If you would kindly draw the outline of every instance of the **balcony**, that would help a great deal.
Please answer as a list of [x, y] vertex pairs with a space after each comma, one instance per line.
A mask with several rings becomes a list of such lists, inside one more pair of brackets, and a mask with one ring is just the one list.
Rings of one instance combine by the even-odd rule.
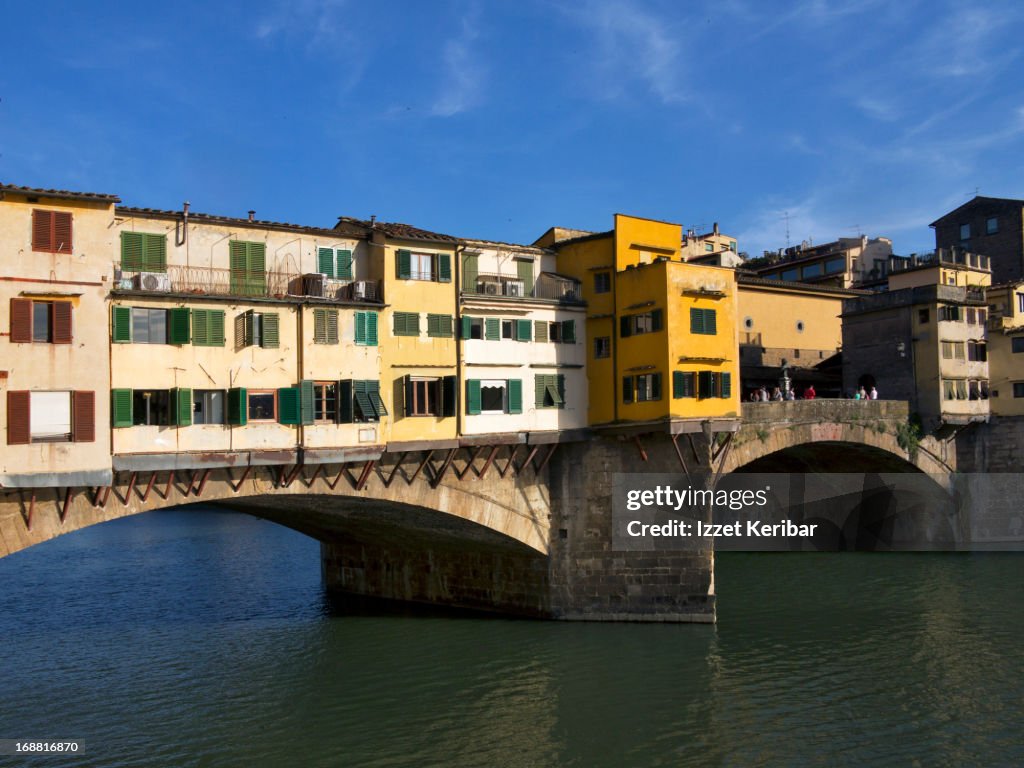
[[261, 275], [233, 272], [228, 269], [169, 265], [166, 272], [158, 273], [126, 271], [114, 266], [114, 290], [163, 293], [264, 298], [318, 298], [331, 300], [376, 302], [380, 300], [378, 281], [357, 281], [332, 279], [318, 273], [300, 274], [289, 272], [265, 272]]
[[477, 273], [475, 280], [471, 277], [463, 280], [462, 294], [479, 296], [498, 299], [538, 299], [563, 303], [582, 303], [580, 283], [571, 279], [543, 272], [529, 291], [526, 283], [517, 275], [507, 275], [491, 273]]

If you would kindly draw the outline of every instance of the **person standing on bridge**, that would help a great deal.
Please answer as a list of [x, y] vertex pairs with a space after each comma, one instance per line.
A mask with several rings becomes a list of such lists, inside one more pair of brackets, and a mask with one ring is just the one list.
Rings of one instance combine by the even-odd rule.
[[869, 393], [869, 400], [878, 400], [878, 391], [873, 385]]
[[804, 400], [814, 400], [816, 397], [816, 392], [812, 384], [805, 389], [804, 394]]

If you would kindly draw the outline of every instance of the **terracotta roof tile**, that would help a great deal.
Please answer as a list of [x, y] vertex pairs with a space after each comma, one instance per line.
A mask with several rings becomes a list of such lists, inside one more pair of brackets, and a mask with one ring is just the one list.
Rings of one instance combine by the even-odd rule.
[[115, 195], [91, 192], [80, 192], [64, 190], [36, 188], [0, 183], [0, 192], [13, 192], [24, 195], [65, 199], [92, 200], [103, 202], [120, 202], [120, 198]]

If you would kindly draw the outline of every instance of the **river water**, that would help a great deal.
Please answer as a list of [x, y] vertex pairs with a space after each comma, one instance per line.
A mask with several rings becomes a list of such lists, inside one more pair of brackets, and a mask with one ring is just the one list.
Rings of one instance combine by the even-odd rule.
[[839, 766], [884, 765], [1024, 765], [1024, 554], [720, 554], [717, 561], [718, 623], [715, 627], [541, 622], [449, 615], [357, 611], [330, 605], [320, 583], [318, 543], [299, 534], [240, 513], [194, 507], [140, 515], [77, 532], [0, 560], [0, 738], [83, 740], [81, 756], [0, 757], [0, 765], [167, 766]]

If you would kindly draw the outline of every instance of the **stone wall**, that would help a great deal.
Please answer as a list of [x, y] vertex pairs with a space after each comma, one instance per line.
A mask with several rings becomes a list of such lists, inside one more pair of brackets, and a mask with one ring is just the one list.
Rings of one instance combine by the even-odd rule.
[[1024, 472], [1024, 416], [997, 416], [993, 415], [988, 423], [971, 425], [956, 436], [957, 458], [957, 467], [959, 471], [968, 473], [979, 472], [1011, 473]]

